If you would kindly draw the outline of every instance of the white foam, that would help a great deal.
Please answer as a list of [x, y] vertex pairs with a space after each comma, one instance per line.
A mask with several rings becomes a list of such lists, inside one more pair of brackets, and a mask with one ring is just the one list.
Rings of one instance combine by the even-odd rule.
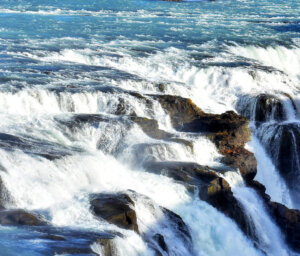
[[229, 47], [229, 51], [236, 55], [255, 60], [263, 64], [277, 69], [285, 72], [289, 74], [299, 76], [300, 74], [300, 48], [294, 47], [289, 48], [282, 46], [269, 46], [265, 48], [256, 46], [235, 46], [233, 47]]

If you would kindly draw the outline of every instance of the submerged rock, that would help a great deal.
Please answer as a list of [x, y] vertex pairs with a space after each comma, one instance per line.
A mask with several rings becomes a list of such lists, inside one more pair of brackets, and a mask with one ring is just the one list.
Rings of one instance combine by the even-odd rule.
[[31, 213], [21, 209], [8, 209], [4, 210], [0, 210], [0, 224], [3, 225], [12, 225], [16, 226], [20, 225], [35, 226], [45, 225], [46, 223], [42, 218], [42, 217], [33, 213]]
[[115, 235], [107, 232], [94, 232], [83, 229], [74, 229], [66, 227], [60, 228], [61, 227], [45, 226], [31, 227], [38, 235], [39, 243], [44, 246], [41, 246], [41, 250], [47, 250], [45, 251], [41, 251], [42, 255], [55, 255], [59, 254], [78, 255], [99, 255], [98, 251], [102, 251], [100, 255], [107, 256], [115, 256], [115, 249], [113, 241]]
[[126, 194], [97, 194], [92, 196], [91, 201], [91, 209], [94, 214], [99, 217], [104, 219], [108, 222], [116, 225], [120, 227], [120, 228], [129, 229], [139, 233], [136, 214], [134, 208], [134, 203], [132, 199]]

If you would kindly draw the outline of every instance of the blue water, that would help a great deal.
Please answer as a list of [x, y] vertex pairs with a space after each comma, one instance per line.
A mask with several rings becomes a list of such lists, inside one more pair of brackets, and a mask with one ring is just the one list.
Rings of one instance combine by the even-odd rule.
[[[97, 1], [57, 0], [1, 0], [0, 5], [0, 132], [32, 139], [32, 146], [26, 151], [19, 148], [0, 149], [1, 176], [13, 199], [9, 207], [26, 209], [44, 213], [50, 224], [58, 226], [102, 231], [97, 220], [89, 215], [86, 195], [92, 192], [134, 189], [151, 197], [157, 203], [183, 214], [193, 209], [194, 204], [183, 188], [169, 180], [161, 180], [138, 171], [140, 158], [130, 147], [136, 142], [153, 141], [146, 139], [133, 127], [130, 134], [125, 136], [129, 127], [117, 126], [93, 126], [71, 132], [57, 124], [57, 118], [67, 118], [73, 113], [84, 113], [113, 115], [120, 97], [129, 103], [128, 115], [134, 110], [138, 115], [156, 119], [161, 128], [174, 132], [161, 108], [156, 105], [149, 111], [141, 101], [128, 95], [128, 90], [144, 94], [162, 93], [157, 84], [164, 84], [164, 93], [191, 98], [199, 107], [208, 112], [221, 113], [227, 110], [236, 110], [240, 98], [254, 96], [260, 93], [272, 93], [280, 96], [288, 94], [295, 100], [295, 104], [300, 108], [300, 0], [233, 0], [168, 2], [152, 0], [101, 0]], [[195, 255], [242, 255], [245, 251], [252, 255], [261, 255], [253, 245], [227, 217], [218, 224], [208, 221], [204, 225], [199, 216], [221, 218], [215, 210], [200, 204], [197, 215], [185, 214], [185, 221], [191, 226], [193, 222], [206, 227], [205, 235], [192, 227]], [[35, 231], [29, 229], [5, 228], [0, 230], [0, 255], [48, 255], [52, 255], [48, 242], [35, 238]], [[165, 148], [153, 149], [152, 154], [164, 160], [198, 161], [202, 165], [215, 155], [208, 144], [203, 144], [203, 149], [198, 155], [174, 145]], [[124, 255], [152, 255], [150, 250], [137, 235], [123, 233], [124, 237], [129, 237], [132, 250], [119, 241]], [[48, 161], [40, 159], [41, 153], [66, 152], [75, 154], [65, 160]], [[273, 200], [285, 203], [282, 199], [288, 195], [267, 186], [267, 191], [275, 191]], [[266, 241], [282, 239], [270, 230], [263, 235]], [[287, 106], [290, 120], [299, 122], [300, 115]], [[232, 231], [229, 239], [236, 239], [236, 245], [230, 245], [221, 226]], [[126, 184], [118, 177], [122, 175], [119, 169], [133, 176]], [[274, 250], [270, 244], [265, 248], [267, 255], [275, 255]], [[289, 251], [279, 241], [280, 253]], [[106, 147], [100, 149], [98, 140], [103, 141]], [[104, 170], [102, 174], [97, 173], [99, 165]], [[161, 199], [159, 188], [166, 193]], [[173, 198], [169, 197], [175, 190], [177, 194]], [[289, 203], [292, 208], [300, 207]], [[258, 166], [266, 166], [261, 161]], [[246, 195], [253, 200], [254, 195]], [[146, 211], [142, 206], [140, 211]]]

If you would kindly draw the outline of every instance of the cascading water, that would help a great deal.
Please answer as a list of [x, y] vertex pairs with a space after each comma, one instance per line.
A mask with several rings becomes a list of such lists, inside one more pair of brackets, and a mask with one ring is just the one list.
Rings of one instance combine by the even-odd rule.
[[[188, 116], [180, 117], [180, 110], [191, 110], [178, 99], [174, 102], [183, 108], [167, 111], [168, 102], [161, 102], [154, 95], [171, 95], [189, 98], [205, 112], [220, 114], [231, 109], [248, 117], [253, 135], [246, 148], [254, 153], [257, 161], [257, 174], [255, 179], [264, 185], [271, 200], [299, 210], [300, 138], [300, 77], [299, 2], [295, 0], [257, 1], [189, 1], [177, 2], [146, 0], [90, 1], [79, 3], [73, 0], [62, 2], [23, 0], [16, 4], [12, 0], [0, 4], [0, 222], [5, 223], [2, 213], [16, 208], [42, 215], [45, 226], [0, 226], [0, 255], [106, 255], [106, 246], [99, 242], [99, 236], [109, 240], [112, 254], [128, 256], [141, 255], [185, 256], [266, 255], [270, 256], [297, 255], [289, 245], [284, 234], [258, 194], [244, 182], [237, 167], [225, 161], [221, 151], [216, 146], [211, 134], [185, 132], [182, 123], [174, 123], [174, 117], [186, 121]], [[123, 228], [95, 215], [91, 206], [91, 195], [115, 194], [126, 193], [133, 201], [139, 232]], [[223, 177], [228, 181], [234, 196], [246, 217], [246, 223], [253, 228], [257, 239], [243, 234], [243, 227], [229, 214], [201, 196], [201, 188], [209, 183], [208, 194], [215, 189], [226, 189], [226, 183], [219, 180]], [[158, 172], [149, 169], [150, 164], [181, 166], [170, 174], [166, 168]], [[195, 178], [189, 171], [191, 164], [196, 168]]]

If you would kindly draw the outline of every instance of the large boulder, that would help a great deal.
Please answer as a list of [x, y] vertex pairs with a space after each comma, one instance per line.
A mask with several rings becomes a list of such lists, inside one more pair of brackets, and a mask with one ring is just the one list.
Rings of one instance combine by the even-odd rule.
[[[192, 252], [192, 239], [188, 228], [180, 216], [166, 208], [157, 205], [149, 198], [143, 195], [137, 193], [134, 191], [130, 190], [125, 192], [113, 194], [97, 194], [91, 195], [91, 207], [92, 211], [95, 215], [104, 219], [111, 223], [116, 225], [121, 228], [133, 230], [138, 233], [148, 245], [155, 253], [155, 255], [164, 255], [167, 253], [174, 253], [174, 249], [170, 245], [170, 238], [168, 234], [170, 231], [175, 238], [176, 236], [176, 241], [185, 247], [187, 252]], [[138, 198], [146, 202], [146, 205], [150, 208], [154, 215], [159, 211], [162, 213], [157, 220], [155, 226], [140, 232], [137, 225], [137, 217], [134, 208], [135, 204], [133, 199], [137, 200]], [[102, 241], [103, 252], [104, 250], [111, 251], [111, 244], [106, 243], [110, 241]], [[168, 229], [167, 238], [164, 230]], [[157, 234], [157, 230], [162, 231]], [[168, 239], [169, 245], [166, 241], [166, 238]]]
[[110, 223], [114, 224], [121, 228], [132, 230], [139, 233], [137, 222], [136, 211], [135, 213], [134, 207], [135, 205], [133, 200], [127, 194], [121, 193], [115, 194], [96, 194], [91, 196], [91, 209], [94, 214]]
[[26, 211], [21, 209], [8, 209], [6, 210], [1, 210], [0, 213], [0, 224], [3, 225], [12, 225], [17, 226], [19, 225], [34, 226], [46, 225], [45, 219], [44, 221], [41, 216]]

